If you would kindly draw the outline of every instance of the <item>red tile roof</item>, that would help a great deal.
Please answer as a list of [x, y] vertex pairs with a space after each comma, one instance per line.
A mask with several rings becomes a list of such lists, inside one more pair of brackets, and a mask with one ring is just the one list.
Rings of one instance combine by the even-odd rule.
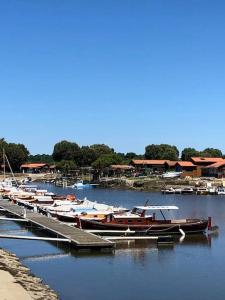
[[176, 165], [178, 165], [182, 167], [194, 167], [195, 166], [192, 162], [186, 161], [180, 161], [176, 163], [178, 164]]
[[219, 162], [217, 162], [210, 165], [206, 167], [205, 168], [205, 169], [210, 168], [217, 168], [225, 166], [225, 160]]
[[199, 163], [203, 162], [204, 164], [204, 162], [209, 163], [215, 163], [221, 161], [223, 161], [223, 158], [213, 157], [191, 157], [192, 161], [195, 163]]
[[163, 165], [167, 162], [169, 161], [167, 160], [132, 160], [132, 162], [136, 165]]
[[29, 163], [25, 164], [22, 164], [20, 168], [40, 168], [46, 166], [48, 166], [48, 164], [44, 163]]
[[167, 164], [171, 167], [175, 166], [178, 161], [167, 161]]

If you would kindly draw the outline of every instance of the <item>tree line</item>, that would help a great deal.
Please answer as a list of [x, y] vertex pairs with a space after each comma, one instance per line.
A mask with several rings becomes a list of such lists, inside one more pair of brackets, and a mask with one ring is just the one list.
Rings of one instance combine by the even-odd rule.
[[[155, 145], [154, 144], [146, 146], [145, 151], [145, 155], [144, 155], [146, 159], [157, 159], [168, 160], [172, 160], [174, 161], [179, 160], [179, 152], [176, 146], [165, 144]], [[194, 149], [196, 148], [187, 147], [189, 148], [184, 148], [181, 153], [181, 160], [184, 161], [190, 161], [192, 156], [193, 157], [224, 157], [224, 156], [221, 150], [213, 148], [207, 148], [201, 151]]]
[[[197, 150], [194, 148], [184, 148], [180, 154], [176, 146], [165, 144], [153, 144], [145, 146], [145, 153], [140, 155], [134, 152], [122, 153], [115, 152], [115, 150], [107, 145], [103, 144], [95, 144], [88, 146], [79, 146], [77, 143], [63, 140], [55, 144], [53, 148], [53, 152], [51, 155], [47, 154], [43, 154], [31, 155], [24, 144], [8, 143], [3, 137], [0, 141], [0, 149], [4, 148], [13, 170], [19, 172], [21, 164], [31, 162], [29, 163], [39, 162], [52, 164], [56, 164], [57, 168], [63, 170], [71, 170], [82, 167], [92, 167], [98, 169], [102, 169], [108, 167], [113, 164], [130, 164], [132, 159], [175, 160], [179, 160], [190, 161], [191, 157], [225, 157], [221, 150], [213, 148], [207, 148], [201, 151]], [[0, 153], [0, 159], [2, 162], [2, 150]]]
[[14, 171], [19, 171], [20, 167], [21, 164], [27, 161], [28, 161], [29, 155], [30, 154], [27, 148], [22, 144], [11, 143], [7, 143], [5, 139], [1, 137], [0, 142], [0, 161], [2, 166], [3, 158], [3, 152], [2, 150], [4, 149], [11, 166]]

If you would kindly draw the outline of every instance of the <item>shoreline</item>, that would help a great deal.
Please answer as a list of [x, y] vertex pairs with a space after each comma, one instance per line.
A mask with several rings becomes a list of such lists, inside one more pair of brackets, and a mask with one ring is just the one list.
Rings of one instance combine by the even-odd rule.
[[0, 286], [0, 290], [4, 296], [3, 300], [4, 299], [8, 300], [14, 299], [23, 300], [27, 299], [46, 300], [58, 300], [60, 299], [56, 292], [52, 290], [49, 286], [43, 283], [42, 279], [37, 277], [31, 273], [30, 269], [26, 267], [22, 264], [17, 256], [2, 248], [0, 248], [0, 281], [4, 286]]
[[[206, 185], [206, 183], [210, 183], [213, 186], [225, 186], [225, 179], [211, 178], [197, 178], [199, 177], [194, 178], [188, 177], [190, 178], [162, 179], [157, 177], [135, 178], [116, 177], [112, 178], [104, 178], [99, 181], [99, 188], [106, 188], [115, 189], [128, 190], [148, 192], [161, 192], [162, 189], [169, 188], [175, 188], [193, 187], [198, 186], [198, 187]], [[29, 174], [32, 179], [32, 183], [45, 183], [50, 180], [56, 180], [57, 174]], [[26, 178], [28, 174], [15, 173], [15, 178], [22, 181]], [[8, 173], [6, 178], [13, 178]], [[0, 175], [0, 180], [3, 180], [3, 175]], [[68, 181], [68, 186], [70, 185]]]
[[222, 179], [213, 178], [215, 179], [205, 178], [200, 178], [178, 179], [170, 179], [164, 180], [156, 178], [146, 178], [133, 180], [131, 179], [116, 178], [112, 180], [109, 179], [100, 183], [100, 188], [110, 188], [115, 189], [128, 190], [148, 192], [161, 192], [162, 189], [174, 188], [175, 189], [179, 188], [192, 187], [203, 187], [209, 184], [216, 187], [225, 185], [225, 181]]

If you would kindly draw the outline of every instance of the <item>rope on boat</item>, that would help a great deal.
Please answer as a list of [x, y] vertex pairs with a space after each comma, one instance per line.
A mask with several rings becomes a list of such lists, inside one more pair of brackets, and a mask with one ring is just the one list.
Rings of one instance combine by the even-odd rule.
[[[160, 232], [167, 231], [173, 228], [177, 227], [177, 224], [174, 225], [168, 228], [163, 229], [159, 229], [157, 231], [157, 229], [153, 231], [158, 232], [159, 231]], [[146, 233], [150, 231], [153, 226], [152, 224], [151, 227], [150, 225], [148, 229], [146, 229]]]

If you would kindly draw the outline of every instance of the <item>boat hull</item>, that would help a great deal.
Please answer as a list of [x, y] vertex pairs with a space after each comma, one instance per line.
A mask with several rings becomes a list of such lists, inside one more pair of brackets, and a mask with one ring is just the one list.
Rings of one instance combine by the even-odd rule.
[[61, 214], [57, 214], [55, 215], [58, 220], [64, 222], [68, 222], [75, 223], [76, 221], [76, 217], [74, 216], [70, 216]]
[[180, 229], [181, 229], [187, 234], [204, 232], [207, 228], [208, 224], [207, 220], [190, 221], [186, 223], [180, 223], [173, 224], [175, 223], [158, 224], [154, 223], [145, 225], [135, 225], [119, 224], [105, 223], [96, 221], [84, 220], [81, 219], [80, 222], [79, 226], [83, 229], [109, 230], [125, 230], [123, 231], [128, 230], [134, 231], [137, 233], [135, 234], [155, 235], [176, 234], [180, 234]]

